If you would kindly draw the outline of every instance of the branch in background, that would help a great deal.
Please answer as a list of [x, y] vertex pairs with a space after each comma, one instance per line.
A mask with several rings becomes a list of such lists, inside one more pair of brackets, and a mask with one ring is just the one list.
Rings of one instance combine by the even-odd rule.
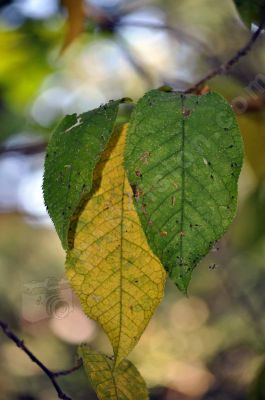
[[73, 367], [70, 369], [65, 370], [56, 372], [53, 372], [53, 376], [56, 378], [62, 376], [66, 376], [80, 369], [83, 364], [82, 360], [80, 358], [77, 362], [77, 365]]
[[135, 70], [142, 78], [147, 84], [148, 86], [152, 86], [153, 84], [153, 79], [151, 75], [148, 71], [136, 58], [132, 53], [127, 42], [121, 35], [117, 35], [117, 43], [126, 58]]
[[[165, 30], [174, 35], [179, 36], [183, 35], [183, 40], [192, 40], [192, 37], [170, 26], [157, 23], [137, 21], [121, 21], [119, 15], [113, 17], [108, 15], [102, 10], [90, 5], [86, 10], [86, 17], [92, 19], [101, 29], [110, 29], [114, 31], [119, 26], [127, 27], [132, 26], [132, 27], [145, 28], [159, 30]], [[181, 92], [186, 94], [199, 91], [200, 87], [210, 80], [218, 76], [229, 72], [229, 70], [245, 56], [248, 54], [256, 42], [265, 26], [265, 11], [263, 11], [263, 16], [260, 24], [257, 30], [253, 34], [245, 46], [244, 46], [232, 57], [229, 60], [213, 70], [191, 87]], [[47, 142], [41, 142], [28, 145], [0, 146], [0, 155], [8, 153], [18, 153], [28, 155], [44, 152], [47, 146]], [[136, 59], [125, 41], [118, 35], [119, 42], [118, 43], [128, 60], [140, 76], [152, 87], [152, 78], [146, 69]], [[249, 109], [251, 111], [261, 108], [264, 104], [264, 100], [260, 98], [259, 102], [255, 102]], [[265, 3], [261, 9], [265, 10]]]
[[13, 153], [19, 153], [23, 155], [30, 155], [44, 152], [47, 146], [47, 142], [39, 142], [41, 143], [36, 143], [21, 145], [6, 146], [4, 145], [0, 146], [0, 157], [2, 154]]
[[[144, 6], [143, 1], [137, 1], [130, 4], [126, 4], [125, 8], [121, 8], [113, 14], [108, 13], [103, 9], [90, 4], [86, 3], [85, 12], [86, 19], [94, 22], [100, 29], [104, 30], [106, 29], [115, 32], [117, 28], [121, 27], [125, 27], [144, 28], [154, 30], [166, 31], [177, 39], [181, 40], [193, 45], [196, 40], [196, 47], [199, 48], [205, 52], [209, 52], [209, 48], [207, 48], [207, 45], [189, 33], [175, 27], [158, 22], [133, 20], [122, 20], [123, 17], [125, 17], [134, 11]], [[152, 2], [150, 0], [145, 3], [147, 4]]]
[[57, 382], [56, 377], [68, 375], [77, 370], [81, 367], [83, 361], [79, 360], [77, 365], [69, 370], [58, 372], [54, 372], [47, 368], [28, 348], [25, 344], [24, 341], [19, 338], [11, 331], [6, 323], [0, 320], [0, 326], [4, 334], [11, 340], [15, 343], [17, 347], [21, 349], [31, 360], [33, 362], [38, 365], [39, 368], [44, 372], [51, 382], [57, 393], [59, 399], [66, 400], [73, 400], [65, 394]]
[[256, 42], [265, 26], [265, 2], [263, 6], [262, 5], [263, 14], [261, 22], [258, 28], [252, 35], [247, 44], [240, 49], [237, 53], [226, 62], [222, 64], [218, 67], [210, 72], [193, 86], [183, 92], [186, 94], [195, 92], [203, 85], [207, 82], [215, 77], [226, 73], [237, 63], [245, 56], [248, 54]]
[[120, 5], [119, 10], [119, 15], [121, 16], [125, 16], [133, 12], [137, 11], [142, 8], [152, 6], [153, 4], [153, 0], [136, 0], [129, 2], [125, 2]]
[[182, 40], [189, 44], [194, 46], [194, 42], [196, 41], [196, 48], [198, 48], [202, 50], [207, 53], [209, 49], [206, 44], [201, 41], [190, 34], [182, 30], [172, 26], [159, 23], [146, 21], [147, 22], [141, 21], [119, 21], [115, 24], [119, 27], [125, 27], [144, 28], [153, 30], [164, 31], [168, 32], [171, 36], [173, 36], [178, 40]]

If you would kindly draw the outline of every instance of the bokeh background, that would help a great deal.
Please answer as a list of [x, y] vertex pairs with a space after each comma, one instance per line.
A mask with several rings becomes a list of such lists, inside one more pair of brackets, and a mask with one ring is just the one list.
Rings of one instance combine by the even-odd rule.
[[[48, 367], [54, 370], [70, 368], [76, 363], [76, 344], [84, 341], [107, 352], [111, 350], [105, 335], [95, 323], [84, 316], [64, 279], [64, 253], [44, 206], [41, 188], [45, 148], [51, 131], [63, 115], [92, 109], [109, 100], [126, 96], [136, 100], [148, 89], [168, 84], [179, 90], [186, 88], [231, 56], [247, 42], [256, 25], [247, 26], [241, 21], [232, 0], [131, 0], [66, 0], [61, 3], [56, 0], [1, 0], [0, 5], [0, 259], [0, 315]], [[240, 177], [238, 214], [229, 231], [195, 270], [187, 299], [168, 281], [165, 298], [130, 358], [137, 366], [148, 383], [152, 399], [167, 400], [265, 400], [265, 103], [265, 38], [261, 36], [249, 55], [241, 60], [227, 76], [219, 77], [208, 83], [209, 87], [219, 91], [236, 109], [245, 145], [245, 163]], [[57, 396], [46, 376], [10, 341], [0, 333], [0, 400], [55, 400]], [[69, 376], [60, 378], [61, 387], [75, 400], [96, 399], [81, 369]]]

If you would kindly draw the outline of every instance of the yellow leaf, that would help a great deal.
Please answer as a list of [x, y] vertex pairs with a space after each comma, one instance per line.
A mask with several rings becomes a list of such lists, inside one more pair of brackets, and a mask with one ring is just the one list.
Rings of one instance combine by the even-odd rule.
[[66, 263], [67, 276], [80, 300], [85, 313], [91, 318], [97, 320], [102, 326], [111, 341], [116, 359], [116, 366], [133, 349], [162, 298], [164, 292], [165, 272], [159, 260], [154, 256], [149, 248], [138, 217], [133, 205], [133, 194], [124, 171], [123, 158], [127, 126], [123, 127], [122, 131], [115, 134], [97, 167], [94, 177], [94, 185], [90, 199], [81, 213], [77, 225], [73, 249], [68, 252]]
[[120, 364], [118, 368], [114, 369], [114, 361], [110, 358], [91, 349], [85, 345], [81, 345], [79, 349], [80, 356], [83, 360], [84, 367], [88, 376], [90, 382], [97, 394], [99, 400], [148, 400], [148, 393], [145, 382], [133, 364], [127, 360], [123, 360]]

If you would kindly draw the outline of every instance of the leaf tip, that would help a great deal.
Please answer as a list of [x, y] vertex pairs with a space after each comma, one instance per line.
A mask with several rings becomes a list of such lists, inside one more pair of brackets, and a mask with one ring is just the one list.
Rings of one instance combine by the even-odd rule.
[[184, 296], [189, 297], [188, 292], [189, 285], [191, 278], [191, 272], [186, 272], [178, 275], [174, 280], [175, 283], [177, 287]]

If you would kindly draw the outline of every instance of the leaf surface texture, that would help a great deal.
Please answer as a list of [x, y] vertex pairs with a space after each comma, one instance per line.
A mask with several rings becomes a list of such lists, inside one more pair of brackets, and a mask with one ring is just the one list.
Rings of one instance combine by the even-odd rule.
[[45, 163], [45, 170], [43, 186], [44, 200], [50, 216], [54, 224], [63, 246], [66, 250], [72, 244], [74, 232], [74, 226], [81, 206], [89, 194], [92, 187], [93, 173], [94, 169], [112, 134], [118, 111], [120, 100], [112, 101], [107, 104], [96, 109], [79, 115], [67, 115], [61, 122], [52, 135], [48, 146]]
[[203, 96], [183, 95], [171, 92], [167, 93], [155, 90], [148, 93], [138, 102], [131, 118], [127, 138], [125, 154], [125, 164], [129, 180], [134, 192], [134, 203], [150, 246], [155, 254], [159, 257], [171, 278], [183, 292], [187, 291], [192, 271], [200, 260], [224, 233], [232, 222], [237, 207], [237, 182], [242, 164], [243, 154], [241, 138], [234, 114], [229, 104], [215, 92]]
[[90, 382], [97, 394], [99, 400], [148, 400], [148, 394], [145, 382], [133, 364], [127, 360], [123, 360], [120, 364], [118, 368], [114, 369], [114, 362], [111, 358], [97, 352], [84, 345], [79, 348], [79, 353], [83, 360], [84, 366]]
[[151, 252], [148, 245], [132, 200], [133, 194], [125, 173], [123, 159], [126, 131], [126, 126], [113, 136], [95, 171], [93, 187], [90, 198], [80, 215], [77, 226], [73, 249], [68, 252], [66, 263], [67, 276], [80, 300], [86, 314], [100, 323], [107, 334], [112, 344], [117, 364], [133, 349], [160, 301], [164, 291], [165, 272], [160, 262]]

